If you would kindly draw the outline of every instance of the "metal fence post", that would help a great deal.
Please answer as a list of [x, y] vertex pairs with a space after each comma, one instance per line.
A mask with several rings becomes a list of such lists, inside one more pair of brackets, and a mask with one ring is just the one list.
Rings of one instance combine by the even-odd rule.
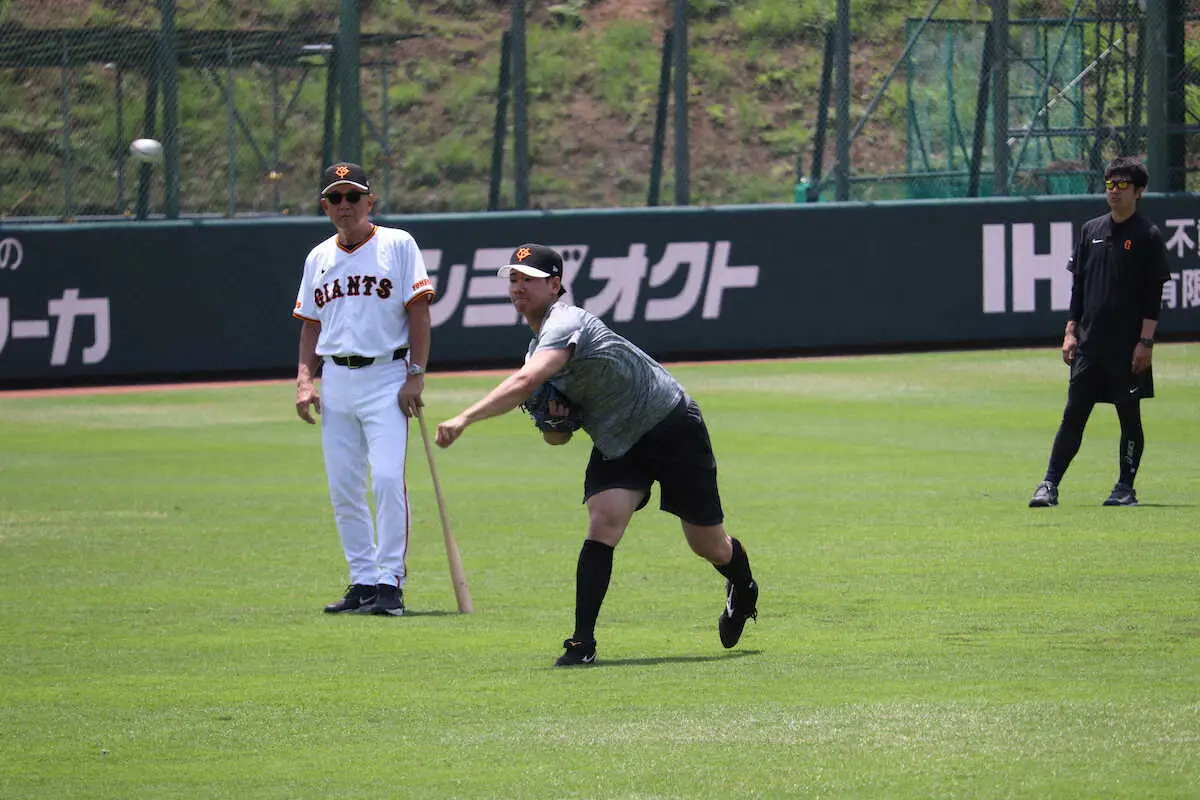
[[665, 145], [665, 133], [670, 93], [671, 69], [673, 54], [673, 30], [669, 28], [664, 31], [661, 58], [655, 121], [652, 144], [650, 175], [647, 202], [648, 206], [658, 206], [660, 201], [661, 180]]
[[831, 25], [826, 28], [824, 39], [824, 46], [819, 94], [817, 122], [813, 140], [813, 152], [804, 200], [808, 203], [819, 202], [823, 179], [823, 167], [828, 125], [828, 109], [834, 63], [837, 56], [837, 33], [835, 27]]
[[851, 4], [850, 0], [837, 0], [837, 18], [836, 22], [837, 40], [836, 76], [837, 112], [836, 135], [836, 201], [849, 201], [850, 143], [850, 53], [850, 18]]
[[1166, 67], [1167, 61], [1166, 0], [1146, 0], [1146, 63], [1147, 167], [1152, 183], [1165, 190], [1169, 184], [1169, 171], [1167, 121], [1167, 80]]
[[179, 81], [177, 35], [175, 16], [175, 0], [160, 0], [161, 16], [161, 33], [159, 47], [160, 74], [163, 109], [163, 138], [165, 187], [164, 210], [168, 219], [178, 219], [180, 210], [180, 174], [178, 92]]
[[674, 110], [675, 128], [675, 205], [686, 206], [690, 204], [690, 174], [688, 118], [689, 101], [688, 96], [688, 45], [687, 12], [688, 0], [676, 0], [674, 12], [673, 33], [674, 88], [675, 106]]
[[492, 212], [500, 208], [501, 188], [503, 177], [503, 159], [507, 126], [507, 120], [510, 89], [510, 73], [511, 33], [507, 30], [502, 33], [500, 59], [497, 89], [497, 101], [494, 118], [493, 141], [488, 201], [487, 209]]
[[61, 135], [61, 144], [63, 152], [62, 167], [63, 189], [64, 194], [62, 214], [63, 219], [72, 219], [74, 211], [74, 160], [71, 143], [70, 131], [72, 126], [71, 117], [71, 79], [73, 71], [70, 65], [69, 45], [65, 35], [62, 42], [61, 93], [62, 130]]
[[360, 61], [360, 17], [357, 0], [341, 0], [339, 19], [338, 48], [338, 78], [340, 101], [340, 130], [337, 159], [358, 163], [362, 156], [361, 127], [361, 109], [359, 79]]
[[1008, 55], [1010, 43], [1009, 16], [1009, 0], [992, 0], [992, 54], [993, 162], [993, 192], [995, 196], [1003, 196], [1008, 194], [1008, 171], [1009, 151], [1007, 142], [1008, 136], [1008, 100], [1009, 64]]
[[511, 52], [513, 112], [513, 130], [515, 202], [515, 209], [522, 210], [529, 208], [527, 116], [525, 9], [524, 0], [512, 0], [510, 7], [511, 13]]
[[985, 31], [977, 89], [971, 156], [969, 167], [970, 171], [968, 182], [967, 197], [979, 197], [980, 179], [991, 73], [995, 47], [994, 20], [988, 23]]
[[[145, 103], [143, 113], [142, 137], [156, 137], [159, 76], [159, 68], [157, 59], [151, 59], [148, 65], [148, 73], [146, 77]], [[143, 162], [138, 167], [138, 185], [136, 205], [136, 218], [145, 219], [149, 216], [150, 198], [150, 186], [152, 175], [152, 165]]]
[[115, 212], [119, 214], [124, 211], [125, 203], [125, 167], [127, 146], [124, 124], [124, 105], [123, 70], [121, 64], [111, 61], [105, 68], [111, 67], [115, 77], [115, 100], [116, 126], [115, 141], [116, 177], [116, 197]]

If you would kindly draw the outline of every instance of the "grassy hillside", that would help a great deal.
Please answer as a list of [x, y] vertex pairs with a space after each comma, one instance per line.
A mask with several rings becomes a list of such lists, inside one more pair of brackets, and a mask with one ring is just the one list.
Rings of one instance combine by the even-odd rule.
[[[541, 208], [636, 206], [646, 203], [663, 35], [672, 15], [669, 0], [529, 0], [527, 25], [531, 201]], [[807, 170], [816, 121], [824, 29], [835, 9], [834, 0], [692, 0], [690, 7], [690, 134], [691, 200], [695, 205], [791, 201], [799, 153]], [[363, 107], [377, 133], [382, 129], [385, 70], [390, 155], [368, 134], [363, 160], [378, 173], [386, 171], [388, 210], [401, 212], [479, 210], [487, 205], [502, 30], [509, 25], [509, 6], [493, 0], [363, 0], [363, 33], [415, 34], [384, 53], [394, 66], [364, 69]], [[320, 160], [322, 80], [299, 84], [299, 71], [286, 73], [282, 88], [273, 87], [265, 67], [236, 71], [234, 94], [246, 125], [257, 134], [261, 160], [243, 132], [237, 133], [237, 210], [305, 213]], [[53, 159], [60, 145], [61, 84], [55, 70], [24, 75], [0, 70], [0, 134], [11, 178], [36, 185], [61, 179]], [[211, 78], [189, 72], [180, 88], [185, 211], [226, 211], [230, 128], [216, 84], [222, 73], [218, 62]], [[96, 67], [78, 72], [72, 113], [96, 131], [73, 136], [79, 187], [101, 183], [98, 212], [110, 201], [114, 142], [131, 139], [141, 121], [140, 96], [130, 90], [123, 132], [115, 130], [109, 96], [112, 79]], [[924, 16], [928, 0], [854, 0], [853, 118], [856, 122], [904, 47], [906, 18]], [[178, 0], [179, 28], [286, 30], [330, 34], [337, 31], [338, 0], [265, 0], [256, 3]], [[33, 28], [133, 24], [158, 26], [153, 0], [0, 0], [0, 22]], [[903, 79], [896, 81], [852, 150], [857, 174], [902, 171], [905, 148]], [[979, 0], [946, 0], [936, 16], [986, 20], [989, 5]], [[286, 102], [293, 89], [300, 109], [282, 123], [277, 142], [272, 136], [271, 92], [278, 91]], [[1015, 2], [1012, 16], [1064, 16], [1063, 2]], [[673, 136], [668, 126], [661, 198], [669, 204], [673, 196]], [[503, 206], [513, 205], [509, 138]], [[15, 213], [29, 213], [40, 202], [35, 193]], [[41, 201], [51, 208], [62, 193], [56, 189]], [[29, 83], [43, 86], [30, 108]]]

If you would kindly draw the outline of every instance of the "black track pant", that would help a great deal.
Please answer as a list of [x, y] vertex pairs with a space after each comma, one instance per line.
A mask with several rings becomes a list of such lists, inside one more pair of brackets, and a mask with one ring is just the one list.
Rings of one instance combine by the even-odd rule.
[[[1072, 460], [1079, 451], [1087, 422], [1097, 401], [1094, 384], [1086, 380], [1071, 381], [1068, 391], [1068, 398], [1061, 423], [1053, 443], [1045, 480], [1058, 484], [1066, 472]], [[1144, 451], [1144, 437], [1139, 398], [1114, 403], [1120, 426], [1120, 439], [1118, 455], [1120, 482], [1132, 486]]]

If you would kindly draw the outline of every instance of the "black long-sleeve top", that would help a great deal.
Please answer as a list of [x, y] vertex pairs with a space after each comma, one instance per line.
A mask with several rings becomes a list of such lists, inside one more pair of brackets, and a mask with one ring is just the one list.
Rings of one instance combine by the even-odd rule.
[[1077, 335], [1080, 352], [1099, 358], [1127, 359], [1140, 336], [1142, 321], [1146, 319], [1158, 320], [1162, 304], [1162, 286], [1170, 278], [1162, 235], [1155, 225], [1138, 212], [1117, 224], [1109, 214], [1087, 221], [1082, 227], [1074, 255], [1067, 267], [1074, 275], [1069, 318], [1077, 322]]

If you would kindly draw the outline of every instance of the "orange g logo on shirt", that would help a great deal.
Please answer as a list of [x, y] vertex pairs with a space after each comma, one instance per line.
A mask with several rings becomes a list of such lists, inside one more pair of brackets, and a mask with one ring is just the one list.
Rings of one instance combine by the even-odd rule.
[[1132, 240], [1127, 238], [1124, 242], [1124, 248], [1127, 252], [1132, 250]]

